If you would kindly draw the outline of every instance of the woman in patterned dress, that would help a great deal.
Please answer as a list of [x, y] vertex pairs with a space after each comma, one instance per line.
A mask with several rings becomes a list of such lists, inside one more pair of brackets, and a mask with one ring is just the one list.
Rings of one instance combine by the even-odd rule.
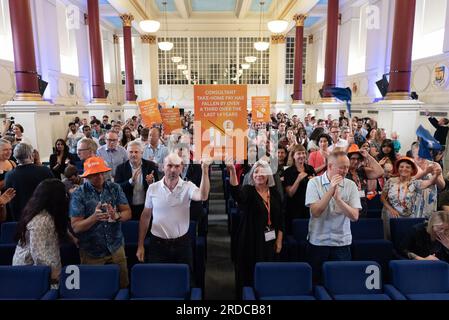
[[417, 197], [420, 191], [434, 185], [440, 173], [436, 169], [434, 172], [430, 180], [418, 180], [413, 178], [418, 172], [418, 167], [412, 158], [402, 157], [395, 162], [394, 171], [397, 176], [389, 179], [385, 185], [382, 193], [381, 200], [384, 205], [382, 215], [384, 222], [385, 233], [388, 239], [390, 235], [389, 224], [389, 219], [394, 218], [415, 218], [417, 213], [416, 202]]
[[43, 181], [38, 185], [31, 198], [24, 209], [18, 224], [17, 237], [18, 242], [13, 259], [13, 265], [46, 265], [51, 267], [51, 279], [54, 284], [58, 282], [61, 269], [60, 248], [60, 243], [69, 238], [68, 229], [68, 199], [66, 195], [64, 183], [57, 179], [48, 179]]

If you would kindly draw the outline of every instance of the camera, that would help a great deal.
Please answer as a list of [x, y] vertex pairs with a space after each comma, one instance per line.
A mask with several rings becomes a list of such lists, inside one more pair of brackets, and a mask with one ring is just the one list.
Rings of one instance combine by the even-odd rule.
[[14, 122], [15, 118], [11, 116], [10, 119], [11, 125], [14, 125], [15, 121]]

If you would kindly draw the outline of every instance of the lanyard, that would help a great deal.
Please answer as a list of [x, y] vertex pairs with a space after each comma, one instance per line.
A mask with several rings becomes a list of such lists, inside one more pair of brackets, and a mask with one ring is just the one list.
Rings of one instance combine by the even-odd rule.
[[267, 210], [268, 216], [268, 226], [271, 226], [271, 215], [270, 211], [271, 207], [270, 202], [270, 192], [268, 188], [267, 195], [267, 199], [266, 201], [261, 193], [260, 194], [262, 199]]
[[400, 204], [403, 209], [407, 210], [406, 199], [407, 194], [409, 190], [409, 183], [407, 183], [405, 188], [404, 191], [404, 195], [402, 200], [401, 201], [400, 195], [401, 183], [399, 183], [398, 186], [398, 200]]
[[358, 186], [358, 190], [361, 191], [362, 189], [361, 182], [359, 177], [357, 173], [355, 174], [353, 174], [351, 173], [353, 180], [357, 185]]

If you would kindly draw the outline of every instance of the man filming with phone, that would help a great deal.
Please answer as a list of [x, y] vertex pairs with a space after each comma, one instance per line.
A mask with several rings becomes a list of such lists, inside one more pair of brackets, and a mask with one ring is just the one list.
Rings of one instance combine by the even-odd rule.
[[127, 262], [124, 249], [124, 238], [121, 229], [121, 222], [128, 221], [131, 217], [131, 210], [128, 204], [127, 198], [119, 185], [110, 181], [106, 181], [104, 174], [112, 169], [107, 167], [103, 159], [98, 157], [90, 157], [84, 163], [84, 174], [80, 177], [85, 178], [85, 182], [73, 193], [71, 197], [69, 213], [71, 218], [71, 224], [74, 231], [78, 236], [80, 241], [79, 243], [81, 264], [92, 264], [96, 265], [113, 264], [118, 264], [120, 268], [120, 284], [121, 288], [127, 287], [129, 282], [128, 275]]

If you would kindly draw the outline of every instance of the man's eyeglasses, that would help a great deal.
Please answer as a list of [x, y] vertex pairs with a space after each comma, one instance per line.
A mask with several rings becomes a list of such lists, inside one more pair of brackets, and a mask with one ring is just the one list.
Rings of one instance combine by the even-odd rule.
[[86, 148], [82, 149], [77, 149], [77, 151], [86, 151], [91, 150], [89, 148]]
[[119, 139], [106, 139], [106, 141], [115, 142], [119, 141], [117, 140]]

